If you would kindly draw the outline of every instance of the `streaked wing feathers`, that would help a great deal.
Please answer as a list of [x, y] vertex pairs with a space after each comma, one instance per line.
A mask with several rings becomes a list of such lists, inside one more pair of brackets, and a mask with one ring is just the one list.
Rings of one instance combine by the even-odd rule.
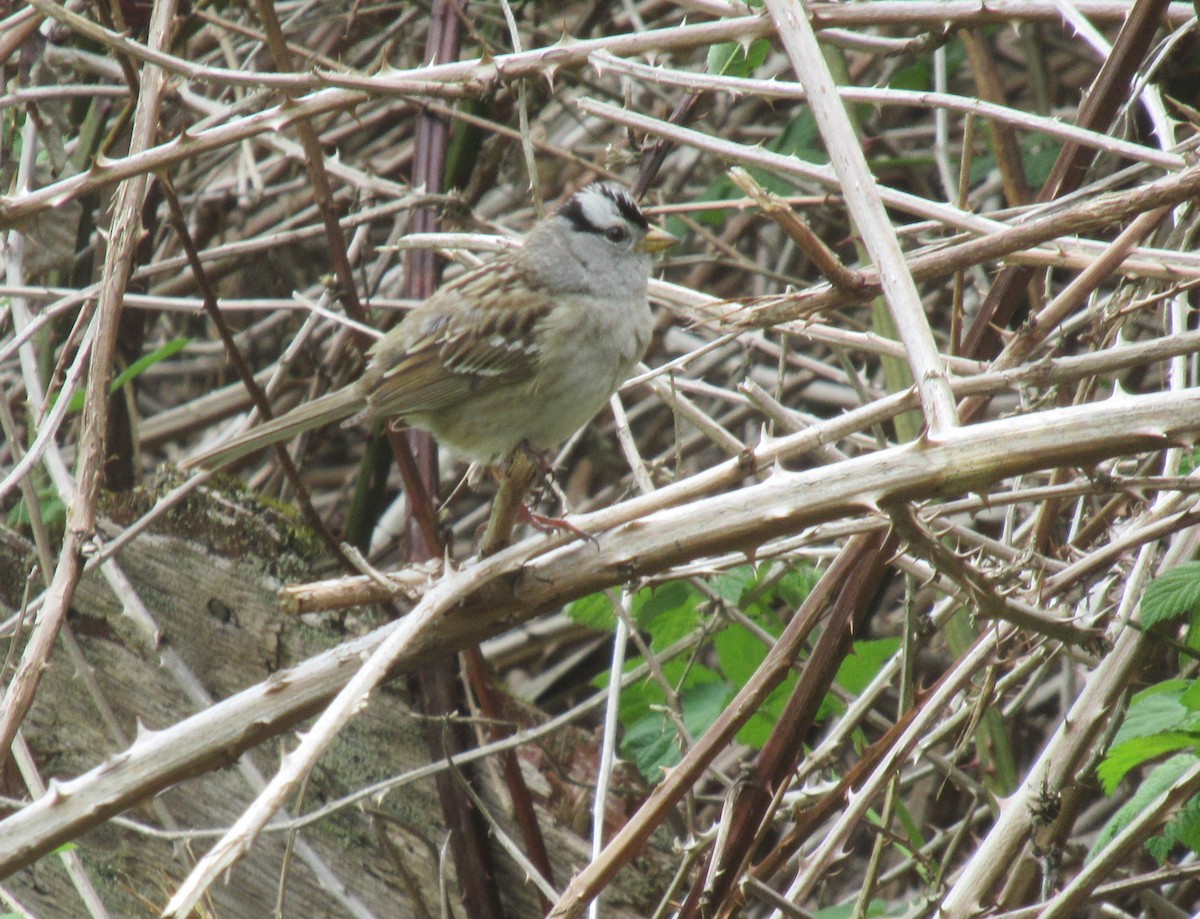
[[[445, 286], [407, 318], [397, 332], [403, 332], [403, 337], [389, 341], [390, 335], [376, 345], [376, 376], [367, 389], [371, 415], [386, 416], [435, 411], [458, 403], [485, 388], [515, 383], [533, 376], [540, 355], [535, 330], [555, 304], [540, 292], [532, 296], [511, 261], [503, 264], [489, 263]], [[515, 291], [521, 290], [521, 305], [516, 305]], [[387, 350], [402, 350], [388, 359]], [[476, 304], [473, 308], [463, 310], [464, 302]]]

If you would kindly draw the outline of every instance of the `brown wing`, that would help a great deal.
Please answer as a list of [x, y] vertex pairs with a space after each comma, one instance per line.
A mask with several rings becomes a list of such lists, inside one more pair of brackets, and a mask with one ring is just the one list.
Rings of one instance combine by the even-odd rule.
[[370, 414], [377, 416], [392, 416], [434, 411], [456, 404], [486, 388], [515, 383], [532, 376], [541, 357], [534, 330], [553, 307], [553, 302], [541, 292], [532, 292], [513, 261], [502, 257], [444, 286], [373, 347], [371, 363], [364, 377]]

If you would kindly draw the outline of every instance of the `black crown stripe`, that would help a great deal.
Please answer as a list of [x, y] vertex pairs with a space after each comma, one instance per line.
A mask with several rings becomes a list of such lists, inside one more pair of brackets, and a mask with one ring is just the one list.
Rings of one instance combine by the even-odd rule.
[[637, 205], [629, 194], [622, 188], [608, 184], [600, 185], [600, 190], [615, 203], [622, 216], [632, 224], [644, 230], [648, 229], [648, 222]]
[[[624, 219], [644, 231], [650, 226], [641, 211], [628, 193], [621, 187], [607, 183], [596, 183], [588, 188], [597, 191], [613, 202]], [[584, 212], [578, 192], [560, 207], [558, 215], [570, 221], [574, 229], [581, 232], [602, 233], [603, 229], [592, 224]]]

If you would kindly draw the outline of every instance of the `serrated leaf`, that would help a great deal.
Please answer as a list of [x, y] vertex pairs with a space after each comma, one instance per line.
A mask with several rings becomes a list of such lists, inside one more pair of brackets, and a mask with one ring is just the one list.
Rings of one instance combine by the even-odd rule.
[[1153, 858], [1158, 862], [1160, 866], [1165, 862], [1173, 846], [1172, 842], [1163, 835], [1157, 835], [1146, 840], [1146, 848]]
[[1177, 844], [1183, 844], [1195, 854], [1200, 854], [1200, 797], [1194, 797], [1183, 805], [1179, 812], [1165, 823], [1162, 834], [1147, 841], [1147, 847], [1161, 864], [1165, 862], [1172, 848]]
[[1193, 614], [1200, 608], [1200, 561], [1183, 564], [1169, 570], [1152, 581], [1147, 588], [1141, 603], [1141, 618], [1143, 625], [1148, 627], [1167, 620]]
[[679, 762], [680, 750], [677, 734], [664, 718], [648, 716], [627, 727], [621, 746], [622, 755], [632, 761], [645, 778], [653, 784], [661, 781], [664, 769], [669, 768]]
[[1194, 713], [1180, 702], [1181, 689], [1174, 690], [1132, 700], [1128, 711], [1113, 740], [1111, 747], [1139, 738], [1143, 738], [1170, 731], [1186, 730]]
[[1195, 754], [1187, 753], [1172, 757], [1154, 769], [1146, 779], [1138, 787], [1129, 801], [1118, 809], [1102, 828], [1095, 843], [1085, 859], [1085, 864], [1090, 861], [1097, 855], [1157, 797], [1200, 760]]
[[749, 565], [737, 566], [709, 579], [708, 584], [720, 597], [730, 604], [739, 605], [747, 588], [757, 582], [757, 578], [754, 568]]
[[[623, 691], [620, 716], [626, 732], [621, 746], [623, 755], [632, 761], [650, 782], [659, 782], [662, 777], [662, 770], [676, 764], [682, 754], [675, 726], [661, 709], [662, 701], [654, 701], [655, 709], [644, 704], [654, 696], [653, 692], [639, 693], [637, 701], [626, 709], [626, 691]], [[702, 735], [719, 717], [731, 695], [729, 687], [721, 681], [702, 680], [680, 692], [679, 697], [683, 722], [689, 733], [694, 737]]]

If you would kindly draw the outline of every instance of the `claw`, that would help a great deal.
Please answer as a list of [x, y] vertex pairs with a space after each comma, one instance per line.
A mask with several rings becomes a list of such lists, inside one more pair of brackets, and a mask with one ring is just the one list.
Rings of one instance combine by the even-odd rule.
[[579, 538], [588, 540], [599, 549], [599, 544], [596, 537], [563, 518], [546, 516], [532, 511], [526, 505], [522, 504], [518, 515], [521, 520], [543, 533], [552, 534], [558, 531], [567, 531]]

